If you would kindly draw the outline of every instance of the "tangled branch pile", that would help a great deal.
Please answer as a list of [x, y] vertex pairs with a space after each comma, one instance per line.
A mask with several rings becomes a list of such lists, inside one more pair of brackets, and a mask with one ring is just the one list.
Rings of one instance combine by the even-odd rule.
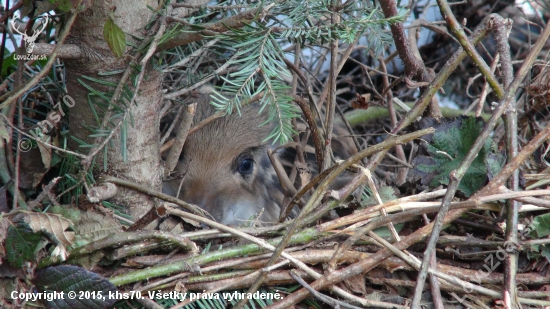
[[[20, 3], [2, 10], [2, 22], [21, 12], [30, 31], [34, 18], [55, 9], [57, 13], [40, 25], [46, 37], [29, 39], [26, 51], [48, 59], [23, 61], [17, 51], [3, 57], [1, 95], [0, 212], [0, 307], [13, 308], [40, 303], [48, 308], [194, 308], [253, 307], [280, 308], [331, 307], [418, 308], [427, 304], [436, 308], [488, 307], [519, 308], [550, 306], [550, 242], [549, 161], [550, 7], [543, 1], [526, 1], [532, 10], [522, 15], [512, 1], [469, 1], [451, 6], [446, 0], [425, 4], [417, 0], [400, 9], [395, 1], [282, 1], [212, 3], [200, 0], [164, 3], [135, 18], [139, 26], [130, 26], [132, 6], [58, 2], [36, 6]], [[292, 158], [276, 171], [285, 193], [281, 218], [276, 224], [262, 225], [259, 216], [237, 228], [217, 223], [196, 206], [160, 192], [161, 182], [174, 170], [188, 135], [255, 100], [260, 102], [273, 126], [269, 142], [293, 148], [306, 158]], [[192, 126], [192, 114], [182, 104], [208, 88], [217, 113]], [[330, 145], [343, 136], [332, 136], [333, 125], [345, 128], [359, 150], [347, 159], [335, 160]], [[99, 47], [85, 39], [94, 18], [101, 16], [102, 41]], [[334, 190], [328, 185], [348, 171], [347, 184]], [[308, 163], [317, 173], [297, 175]], [[171, 148], [162, 167], [161, 153]], [[9, 52], [4, 39], [1, 55]]]

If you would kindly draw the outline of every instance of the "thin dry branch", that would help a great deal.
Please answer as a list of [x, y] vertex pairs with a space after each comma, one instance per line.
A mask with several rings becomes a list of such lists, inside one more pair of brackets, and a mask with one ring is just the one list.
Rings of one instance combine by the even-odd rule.
[[[165, 177], [169, 175], [174, 169], [179, 161], [180, 155], [184, 144], [187, 138], [189, 130], [193, 121], [197, 103], [193, 103], [186, 106], [183, 111], [183, 118], [180, 124], [175, 140], [175, 142], [172, 146], [168, 156], [166, 160]], [[207, 102], [201, 102], [204, 104]]]

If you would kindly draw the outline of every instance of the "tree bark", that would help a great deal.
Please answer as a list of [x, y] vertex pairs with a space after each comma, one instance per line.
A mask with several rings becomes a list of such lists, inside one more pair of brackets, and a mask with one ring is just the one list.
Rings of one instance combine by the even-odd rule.
[[[69, 112], [69, 128], [72, 135], [88, 144], [94, 143], [94, 139], [90, 137], [91, 132], [86, 127], [99, 128], [103, 114], [96, 104], [106, 106], [107, 102], [96, 96], [88, 96], [89, 92], [78, 80], [79, 79], [98, 91], [113, 93], [115, 88], [93, 82], [82, 77], [84, 75], [116, 84], [120, 81], [122, 74], [106, 76], [100, 76], [98, 72], [107, 72], [127, 69], [130, 57], [115, 58], [103, 37], [103, 26], [110, 15], [126, 35], [126, 41], [139, 45], [140, 43], [130, 36], [144, 37], [146, 33], [144, 29], [153, 13], [147, 6], [157, 8], [158, 2], [149, 0], [125, 0], [99, 1], [95, 0], [89, 9], [81, 13], [74, 25], [68, 43], [75, 44], [81, 48], [83, 58], [67, 60], [67, 92], [77, 103]], [[139, 92], [134, 104], [129, 106], [130, 116], [126, 118], [128, 122], [127, 131], [127, 159], [125, 163], [122, 156], [122, 146], [120, 140], [120, 131], [116, 133], [109, 144], [107, 173], [157, 189], [161, 188], [162, 174], [159, 151], [159, 111], [162, 101], [161, 74], [148, 65], [142, 82], [138, 90], [131, 89]], [[137, 219], [151, 208], [154, 202], [149, 196], [120, 187], [119, 192], [112, 202], [127, 206], [128, 213]], [[69, 147], [81, 152], [87, 148], [80, 148], [76, 141], [71, 141]], [[112, 129], [122, 118], [113, 118], [106, 129]], [[95, 110], [99, 113], [100, 119], [98, 124], [90, 105], [94, 105]], [[125, 106], [119, 105], [122, 110], [126, 110]], [[130, 79], [127, 85], [134, 85]], [[103, 161], [98, 158], [98, 163]]]

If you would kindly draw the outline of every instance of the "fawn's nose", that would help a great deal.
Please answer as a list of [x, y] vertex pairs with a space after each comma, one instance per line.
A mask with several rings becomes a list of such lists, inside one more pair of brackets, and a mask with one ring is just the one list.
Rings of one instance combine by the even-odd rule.
[[257, 214], [255, 210], [259, 207], [265, 207], [265, 202], [260, 197], [255, 195], [232, 182], [222, 181], [206, 181], [198, 179], [188, 181], [185, 185], [185, 191], [179, 196], [182, 200], [196, 205], [208, 212], [218, 222], [227, 225], [245, 225]]

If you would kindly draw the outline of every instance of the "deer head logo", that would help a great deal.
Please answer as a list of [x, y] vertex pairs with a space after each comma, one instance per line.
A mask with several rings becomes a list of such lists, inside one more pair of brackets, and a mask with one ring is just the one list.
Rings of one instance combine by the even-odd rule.
[[47, 15], [42, 18], [44, 19], [42, 23], [40, 28], [35, 29], [33, 34], [32, 36], [28, 36], [25, 32], [21, 32], [16, 26], [14, 22], [15, 18], [11, 20], [11, 26], [15, 32], [16, 32], [23, 36], [23, 38], [25, 42], [26, 47], [26, 51], [29, 55], [30, 54], [32, 53], [35, 45], [35, 42], [39, 34], [44, 30], [47, 25], [49, 21], [49, 17]]

